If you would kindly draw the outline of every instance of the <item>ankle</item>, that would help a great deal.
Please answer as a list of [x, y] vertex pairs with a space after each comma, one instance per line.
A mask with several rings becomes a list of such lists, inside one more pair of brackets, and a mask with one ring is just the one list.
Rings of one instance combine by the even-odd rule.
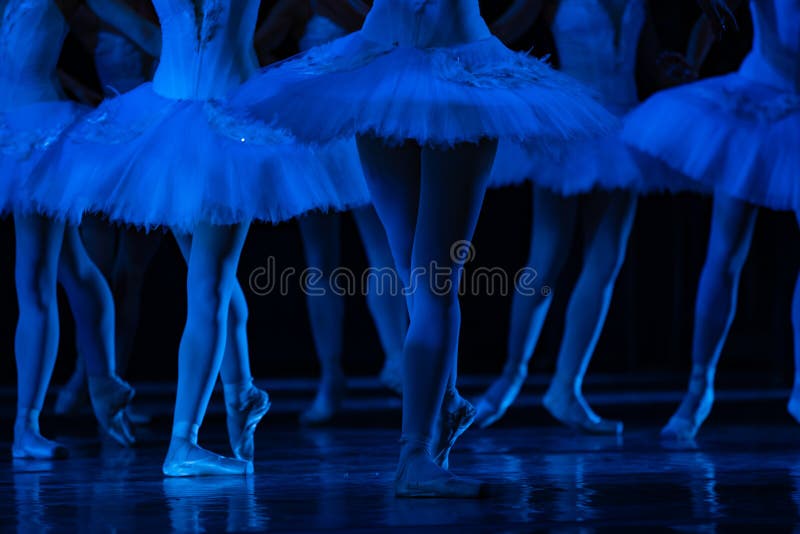
[[223, 390], [226, 407], [235, 410], [239, 409], [246, 404], [250, 392], [253, 388], [253, 379], [251, 377], [238, 383], [223, 384]]
[[401, 445], [400, 464], [404, 465], [409, 459], [421, 457], [431, 457], [431, 446], [429, 437], [412, 437], [403, 435], [400, 441]]
[[528, 366], [527, 362], [517, 362], [510, 358], [504, 367], [503, 371], [503, 375], [508, 378], [517, 379], [523, 379], [527, 377], [527, 370]]
[[689, 388], [691, 392], [701, 393], [707, 390], [713, 390], [715, 375], [715, 370], [703, 367], [693, 366], [691, 373]]
[[339, 384], [345, 381], [346, 379], [344, 371], [340, 368], [334, 370], [327, 370], [323, 372], [320, 379], [321, 383], [326, 384]]
[[172, 435], [172, 445], [176, 442], [187, 442], [193, 445], [197, 444], [199, 428], [198, 424], [186, 422], [175, 422], [173, 426]]
[[39, 433], [39, 418], [40, 410], [31, 408], [18, 408], [15, 421], [14, 430], [15, 434], [31, 432], [35, 433]]
[[557, 375], [552, 379], [544, 398], [559, 399], [571, 399], [576, 398], [582, 395], [582, 385], [575, 380], [562, 378]]

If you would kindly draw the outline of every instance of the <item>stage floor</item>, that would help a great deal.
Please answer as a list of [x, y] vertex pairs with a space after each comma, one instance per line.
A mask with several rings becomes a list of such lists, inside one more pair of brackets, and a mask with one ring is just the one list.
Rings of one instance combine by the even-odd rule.
[[[22, 532], [59, 531], [230, 531], [271, 530], [275, 531], [409, 529], [520, 531], [558, 527], [662, 527], [692, 530], [729, 526], [787, 526], [800, 520], [800, 429], [784, 411], [784, 392], [721, 392], [722, 399], [694, 447], [671, 448], [659, 443], [654, 417], [661, 424], [679, 396], [673, 392], [610, 395], [593, 397], [602, 414], [628, 413], [625, 439], [581, 436], [547, 421], [541, 413], [523, 406], [497, 429], [469, 431], [458, 443], [451, 460], [453, 471], [492, 482], [492, 496], [484, 501], [400, 500], [392, 496], [392, 478], [398, 450], [398, 401], [390, 397], [352, 397], [342, 428], [300, 429], [290, 422], [297, 416], [281, 409], [279, 391], [274, 414], [268, 414], [258, 432], [255, 476], [244, 478], [166, 479], [159, 474], [168, 435], [169, 392], [141, 387], [140, 407], [161, 408], [152, 427], [139, 430], [140, 447], [124, 451], [109, 443], [98, 444], [88, 417], [44, 418], [45, 432], [63, 439], [73, 452], [72, 460], [55, 462], [13, 462], [8, 459], [9, 435], [0, 436], [4, 454], [0, 462], [0, 529]], [[212, 411], [201, 433], [201, 443], [215, 451], [227, 452], [224, 422], [218, 409]]]

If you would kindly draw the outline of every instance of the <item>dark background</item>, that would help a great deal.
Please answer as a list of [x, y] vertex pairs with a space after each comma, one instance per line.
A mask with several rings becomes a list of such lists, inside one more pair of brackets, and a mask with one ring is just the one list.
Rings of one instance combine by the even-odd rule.
[[[688, 370], [695, 292], [707, 242], [711, 200], [690, 195], [648, 197], [641, 200], [625, 266], [621, 273], [608, 322], [589, 372], [628, 373], [672, 372]], [[746, 372], [757, 380], [776, 385], [788, 384], [792, 375], [791, 296], [798, 263], [797, 230], [793, 215], [763, 211], [760, 215], [750, 256], [742, 279], [738, 315], [726, 348], [720, 373]], [[143, 298], [142, 319], [128, 378], [132, 380], [171, 380], [176, 378], [178, 345], [185, 315], [185, 266], [172, 239], [165, 240], [148, 273]], [[251, 359], [256, 377], [309, 376], [318, 372], [303, 294], [296, 288], [289, 296], [258, 297], [249, 291]], [[531, 191], [526, 186], [489, 192], [474, 242], [478, 254], [473, 266], [499, 266], [513, 272], [525, 264], [530, 236]], [[510, 297], [469, 296], [464, 298], [460, 366], [461, 373], [498, 373], [504, 361]], [[253, 225], [238, 271], [246, 288], [248, 274], [274, 256], [279, 267], [305, 268], [297, 224], [275, 226]], [[13, 341], [17, 310], [13, 282], [14, 238], [12, 221], [0, 221], [0, 381], [12, 385], [15, 380]], [[345, 370], [352, 375], [376, 374], [382, 363], [382, 355], [363, 297], [347, 299], [345, 354]], [[577, 238], [569, 266], [559, 283], [557, 297], [533, 363], [533, 370], [551, 371], [562, 330], [565, 300], [580, 266], [582, 238]], [[683, 51], [698, 11], [692, 0], [650, 1], [661, 45], [667, 50]], [[747, 52], [752, 34], [747, 8], [737, 11], [742, 29], [716, 45], [701, 75], [706, 76], [734, 70]], [[72, 319], [62, 293], [60, 297], [62, 324], [60, 354], [54, 381], [63, 382], [71, 371], [75, 355]], [[61, 67], [89, 83], [97, 83], [90, 59], [71, 37], [65, 46]], [[356, 270], [367, 266], [354, 224], [348, 215], [343, 226], [342, 255], [344, 265]], [[537, 56], [553, 52], [552, 40], [542, 22], [517, 47], [524, 50], [534, 45]], [[491, 18], [503, 9], [504, 1], [487, 1], [485, 17]], [[654, 89], [646, 80], [641, 80], [642, 98]]]

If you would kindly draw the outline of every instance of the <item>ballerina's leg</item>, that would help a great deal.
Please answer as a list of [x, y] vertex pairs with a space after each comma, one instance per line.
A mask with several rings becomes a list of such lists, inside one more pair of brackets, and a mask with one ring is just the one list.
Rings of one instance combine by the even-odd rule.
[[593, 355], [609, 310], [617, 277], [625, 259], [628, 242], [636, 211], [637, 198], [634, 194], [625, 192], [599, 193], [592, 196], [590, 202], [594, 204], [586, 211], [589, 216], [588, 227], [592, 229], [589, 243], [584, 255], [583, 268], [571, 295], [567, 310], [564, 333], [557, 361], [556, 371], [544, 400], [545, 405], [553, 416], [568, 425], [590, 433], [617, 434], [622, 432], [622, 423], [604, 420], [595, 414], [583, 398], [582, 389], [583, 378]]
[[75, 321], [78, 350], [85, 362], [90, 396], [95, 414], [101, 426], [115, 441], [124, 446], [132, 445], [135, 441], [124, 411], [134, 395], [133, 389], [118, 378], [116, 370], [115, 337], [115, 315], [113, 298], [105, 278], [88, 256], [77, 226], [66, 226], [58, 270], [58, 278], [65, 290]]
[[51, 459], [68, 456], [66, 448], [43, 437], [39, 430], [39, 417], [56, 360], [58, 346], [59, 324], [56, 290], [58, 263], [64, 232], [64, 224], [40, 216], [15, 214], [16, 253], [15, 277], [19, 311], [15, 340], [15, 351], [17, 370], [18, 395], [12, 454], [15, 458]]
[[[110, 285], [112, 285], [114, 266], [118, 247], [120, 230], [116, 227], [97, 217], [87, 216], [81, 222], [79, 230], [83, 243], [92, 261], [103, 274]], [[54, 408], [57, 414], [65, 414], [78, 412], [85, 404], [84, 400], [88, 400], [88, 389], [85, 358], [78, 349], [75, 368], [66, 385], [59, 391]], [[114, 305], [118, 304], [117, 298]]]
[[[577, 218], [578, 196], [562, 196], [544, 188], [534, 186], [531, 240], [526, 268], [536, 273], [534, 294], [525, 294], [515, 290], [512, 306], [506, 363], [502, 374], [478, 402], [476, 422], [483, 428], [490, 426], [503, 416], [518, 394], [527, 375], [528, 365], [537, 344], [554, 297], [554, 290], [571, 248]], [[548, 293], [540, 290], [545, 286], [552, 288]]]
[[382, 273], [387, 269], [392, 269], [394, 264], [386, 233], [373, 207], [366, 207], [353, 210], [354, 217], [363, 242], [370, 267], [375, 271], [376, 276], [370, 277], [367, 289], [367, 303], [378, 333], [385, 356], [385, 361], [380, 377], [383, 384], [399, 394], [402, 394], [402, 352], [408, 325], [408, 312], [405, 299], [400, 290], [402, 285], [397, 278], [392, 276], [384, 277]]
[[[230, 445], [235, 457], [242, 460], [252, 461], [254, 457], [254, 435], [257, 425], [270, 408], [270, 402], [268, 394], [254, 386], [251, 372], [247, 332], [248, 310], [246, 299], [240, 285], [237, 280], [230, 300], [224, 356], [220, 365], [220, 375], [223, 385], [223, 390], [226, 407], [226, 418]], [[187, 234], [175, 232], [174, 235], [184, 259], [188, 265], [192, 247], [192, 237]]]
[[248, 228], [247, 223], [221, 227], [200, 222], [194, 232], [189, 253], [187, 283], [187, 319], [179, 351], [179, 377], [171, 442], [163, 468], [164, 475], [171, 476], [220, 475], [240, 475], [252, 472], [252, 462], [223, 457], [200, 448], [197, 444], [197, 434], [205, 413], [225, 353], [230, 302], [237, 282], [236, 275], [237, 266]]
[[750, 247], [758, 209], [748, 203], [718, 194], [714, 200], [710, 237], [706, 260], [701, 274], [696, 303], [692, 355], [692, 370], [688, 389], [679, 407], [661, 433], [664, 439], [692, 440], [711, 410], [714, 395], [713, 384], [717, 365], [735, 314], [740, 276]]
[[341, 219], [340, 215], [311, 214], [299, 219], [305, 257], [308, 266], [316, 271], [319, 277], [309, 278], [306, 299], [315, 347], [321, 365], [321, 376], [317, 394], [310, 408], [301, 415], [301, 421], [306, 424], [319, 424], [329, 421], [339, 409], [345, 395], [346, 381], [342, 366], [343, 338], [345, 304], [343, 296], [336, 293], [331, 284], [331, 275], [340, 265], [340, 231]]
[[[457, 299], [459, 268], [450, 256], [453, 243], [471, 239], [485, 192], [497, 143], [486, 142], [479, 145], [460, 145], [448, 151], [420, 149], [409, 143], [398, 148], [389, 148], [379, 139], [363, 136], [359, 141], [359, 148], [376, 209], [385, 227], [398, 269], [409, 280], [414, 293], [411, 308], [411, 323], [404, 350], [403, 444], [396, 481], [396, 493], [400, 496], [478, 496], [481, 484], [455, 477], [437, 464], [430, 450], [435, 423], [442, 407], [445, 390], [455, 362], [460, 315]], [[436, 264], [437, 272], [431, 270]]]

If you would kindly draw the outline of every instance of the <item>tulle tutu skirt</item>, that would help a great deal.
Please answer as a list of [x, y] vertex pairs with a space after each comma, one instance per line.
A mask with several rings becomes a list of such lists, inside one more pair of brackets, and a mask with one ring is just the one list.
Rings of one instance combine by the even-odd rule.
[[421, 144], [447, 147], [457, 143], [496, 139], [518, 142], [535, 142], [537, 150], [554, 149], [577, 140], [604, 134], [616, 125], [616, 121], [582, 85], [532, 57], [511, 51], [494, 38], [452, 47], [426, 49], [377, 43], [355, 33], [266, 69], [235, 91], [230, 100], [232, 105], [246, 109], [251, 116], [286, 128], [305, 142], [324, 142], [357, 134], [372, 134], [394, 144], [414, 140]]
[[25, 206], [27, 202], [26, 197], [18, 195], [20, 185], [30, 174], [39, 162], [46, 150], [56, 142], [65, 130], [85, 112], [86, 108], [67, 101], [56, 101], [30, 104], [13, 110], [0, 113], [0, 214], [7, 214], [17, 205]]
[[655, 158], [711, 190], [732, 196], [754, 204], [780, 210], [800, 210], [800, 95], [786, 92], [749, 80], [738, 73], [706, 80], [656, 94], [631, 115], [624, 128], [623, 138], [630, 145]]
[[[501, 187], [515, 185], [528, 181], [535, 185], [565, 196], [587, 193], [598, 190], [626, 190], [642, 194], [668, 192], [699, 191], [698, 185], [665, 166], [662, 162], [633, 150], [624, 143], [619, 130], [601, 138], [584, 140], [565, 145], [557, 153], [543, 152], [533, 147], [506, 142], [500, 144], [492, 172], [491, 187]], [[620, 117], [622, 123], [627, 117]]]
[[111, 220], [146, 228], [161, 226], [189, 232], [200, 222], [225, 225], [258, 220], [275, 223], [315, 210], [347, 209], [367, 203], [369, 196], [363, 179], [353, 179], [361, 171], [354, 143], [339, 142], [317, 152], [298, 144], [286, 133], [223, 110], [216, 101], [175, 100], [158, 95], [149, 83], [123, 95], [107, 101], [67, 131], [60, 142], [43, 158], [25, 187], [37, 210], [58, 218], [78, 221], [84, 212], [102, 213]]

